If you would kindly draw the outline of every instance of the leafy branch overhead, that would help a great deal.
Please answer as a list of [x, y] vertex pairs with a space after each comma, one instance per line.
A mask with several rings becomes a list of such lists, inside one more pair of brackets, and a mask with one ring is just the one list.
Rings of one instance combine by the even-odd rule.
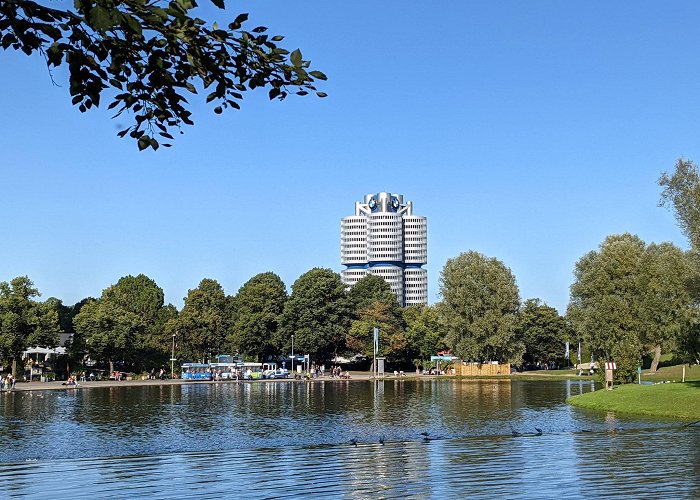
[[[160, 147], [156, 135], [171, 141], [173, 127], [179, 129], [182, 124], [193, 125], [187, 95], [206, 92], [206, 103], [212, 103], [217, 114], [230, 107], [239, 110], [244, 91], [267, 88], [269, 98], [282, 100], [292, 92], [302, 96], [314, 91], [319, 98], [327, 95], [315, 88], [315, 80], [327, 80], [323, 72], [312, 70], [298, 49], [291, 52], [277, 45], [284, 37], [267, 35], [267, 28], [260, 26], [247, 31], [242, 28], [249, 15], [241, 14], [224, 28], [215, 24], [207, 28], [205, 21], [189, 14], [197, 5], [195, 0], [74, 0], [75, 11], [54, 9], [29, 0], [0, 0], [0, 43], [3, 49], [21, 50], [28, 55], [38, 52], [45, 57], [49, 69], [65, 64], [69, 68], [71, 101], [83, 112], [100, 105], [103, 92], [109, 89], [110, 102], [107, 108], [116, 110], [116, 117], [127, 111], [133, 113], [134, 120], [130, 126], [118, 133], [120, 137], [129, 136], [137, 141], [140, 150]], [[224, 9], [224, 0], [211, 0], [219, 8]]]

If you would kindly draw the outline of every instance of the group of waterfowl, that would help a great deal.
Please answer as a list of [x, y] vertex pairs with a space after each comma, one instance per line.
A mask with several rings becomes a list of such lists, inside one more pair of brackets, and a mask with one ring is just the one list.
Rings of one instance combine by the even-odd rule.
[[[512, 437], [533, 436], [539, 436], [543, 435], [543, 430], [535, 426], [535, 432], [527, 433], [522, 433], [512, 429]], [[428, 430], [420, 433], [422, 442], [429, 442], [435, 440], [442, 439], [436, 436], [431, 436]], [[351, 446], [358, 447], [358, 441], [355, 437], [348, 442]], [[378, 438], [378, 443], [383, 446], [385, 443], [386, 439], [384, 435]]]

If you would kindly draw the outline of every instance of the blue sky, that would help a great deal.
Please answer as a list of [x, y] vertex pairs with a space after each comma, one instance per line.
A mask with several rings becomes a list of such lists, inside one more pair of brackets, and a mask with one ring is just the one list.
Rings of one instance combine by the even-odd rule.
[[649, 242], [670, 241], [687, 248], [670, 212], [658, 206], [660, 172], [672, 169], [679, 156], [700, 161], [700, 42], [700, 3], [693, 1], [655, 2], [634, 1], [330, 2], [230, 2], [225, 13], [207, 5], [199, 13], [210, 21], [229, 22], [240, 12], [250, 12], [250, 26], [266, 25], [328, 75], [326, 99], [292, 97], [283, 102], [268, 102], [264, 94], [249, 95], [241, 111], [214, 115], [210, 107], [193, 98], [194, 127], [187, 127], [170, 150], [138, 152], [133, 142], [114, 135], [125, 120], [112, 120], [106, 110], [82, 114], [71, 105], [64, 71], [55, 72], [61, 87], [52, 86], [42, 59], [6, 52], [0, 56], [0, 281], [29, 274], [45, 297], [56, 296], [68, 304], [100, 292], [126, 274], [146, 273], [165, 290], [166, 300], [181, 308], [183, 297], [205, 277], [217, 279], [230, 295], [258, 272], [275, 271], [288, 286], [313, 266], [339, 270], [339, 222], [367, 192], [398, 192], [414, 202], [415, 213], [428, 217], [430, 302], [439, 300], [439, 274], [447, 259], [471, 249], [501, 260], [514, 271], [523, 299], [536, 297], [565, 312], [575, 262], [610, 234], [628, 231]]

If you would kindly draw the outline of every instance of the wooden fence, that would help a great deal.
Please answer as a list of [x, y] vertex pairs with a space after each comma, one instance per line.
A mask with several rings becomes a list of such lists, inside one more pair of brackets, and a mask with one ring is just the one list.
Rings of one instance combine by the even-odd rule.
[[462, 363], [458, 364], [454, 364], [455, 374], [459, 376], [485, 376], [506, 375], [510, 375], [511, 371], [511, 366], [509, 363], [501, 364], [489, 364], [467, 363]]

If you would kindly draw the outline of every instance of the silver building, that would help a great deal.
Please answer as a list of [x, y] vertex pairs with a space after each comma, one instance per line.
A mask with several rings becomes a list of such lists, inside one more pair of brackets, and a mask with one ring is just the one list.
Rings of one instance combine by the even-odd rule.
[[355, 202], [355, 215], [346, 217], [341, 220], [341, 264], [347, 267], [342, 272], [343, 282], [350, 288], [368, 273], [383, 277], [397, 296], [399, 304], [403, 306], [419, 304], [427, 304], [428, 294], [427, 270], [422, 268], [427, 262], [427, 221], [425, 217], [414, 215], [412, 202], [404, 202], [403, 195], [382, 192], [366, 195], [363, 202]]

